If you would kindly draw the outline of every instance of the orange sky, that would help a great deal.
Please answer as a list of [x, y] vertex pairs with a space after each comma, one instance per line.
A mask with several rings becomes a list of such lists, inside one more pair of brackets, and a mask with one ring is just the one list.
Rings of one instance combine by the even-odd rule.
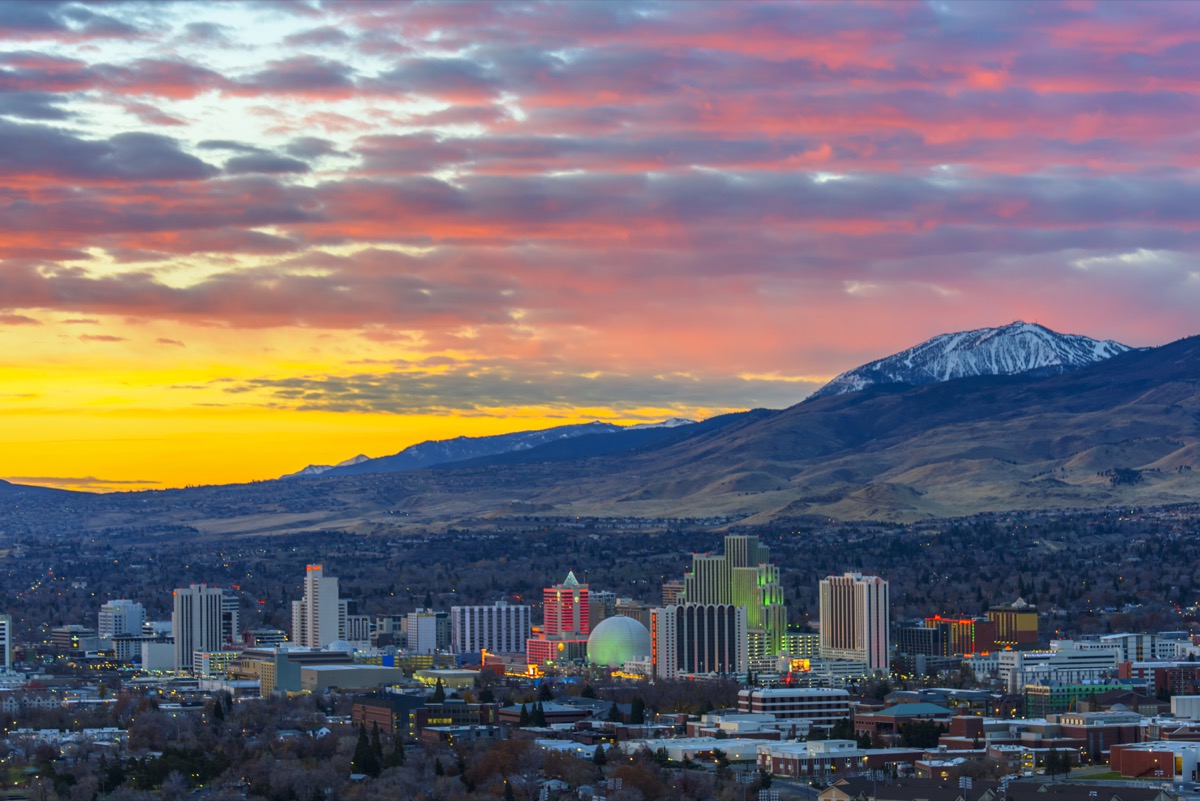
[[1195, 333], [1200, 296], [1196, 122], [1200, 117], [1200, 23], [1184, 3], [638, 3], [505, 2], [489, 3], [169, 4], [148, 18], [134, 6], [5, 2], [0, 9], [0, 479], [110, 491], [257, 480], [358, 455], [382, 456], [427, 439], [489, 434], [597, 419], [636, 423], [795, 403], [838, 373], [941, 333], [1031, 320], [1059, 330], [1143, 347]]

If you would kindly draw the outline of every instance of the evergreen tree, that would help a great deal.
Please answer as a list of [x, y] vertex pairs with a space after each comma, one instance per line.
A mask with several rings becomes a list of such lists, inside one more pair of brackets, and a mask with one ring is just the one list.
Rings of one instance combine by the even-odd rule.
[[446, 698], [446, 693], [441, 679], [438, 677], [431, 699], [431, 703], [443, 703]]
[[424, 608], [432, 611], [433, 605], [431, 593], [427, 590], [424, 600]]
[[404, 765], [406, 757], [401, 735], [397, 735], [393, 737], [391, 754], [389, 756], [387, 762], [387, 767], [398, 767]]
[[608, 762], [603, 743], [598, 743], [593, 754], [593, 762], [595, 765], [602, 766]]
[[622, 717], [616, 702], [613, 702], [609, 710], [607, 718], [608, 722], [622, 722]]
[[488, 704], [495, 703], [495, 694], [491, 687], [484, 687], [479, 694], [479, 699], [480, 703]]
[[596, 699], [597, 697], [595, 690], [590, 684], [585, 684], [580, 694], [581, 697], [584, 698]]
[[216, 699], [213, 704], [210, 720], [214, 727], [220, 727], [223, 723], [225, 719], [225, 712], [224, 707], [220, 700]]
[[646, 704], [644, 699], [639, 695], [635, 695], [631, 703], [631, 715], [630, 720], [631, 724], [637, 725], [646, 723], [645, 718]]
[[543, 727], [547, 726], [547, 723], [543, 703], [539, 701], [535, 703], [532, 715], [532, 723], [534, 726]]
[[364, 724], [360, 722], [359, 733], [351, 763], [353, 771], [374, 777], [379, 775], [381, 768], [369, 741]]
[[516, 801], [515, 793], [511, 783], [506, 778], [504, 785], [504, 801]]
[[530, 714], [526, 704], [524, 702], [521, 706], [518, 724], [522, 727], [530, 726], [531, 721]]
[[538, 698], [541, 701], [546, 701], [553, 700], [553, 695], [551, 685], [547, 682], [543, 681], [539, 687]]
[[384, 757], [379, 728], [377, 722], [373, 722], [370, 744], [372, 752], [375, 758], [376, 763], [382, 766]]
[[434, 765], [434, 774], [437, 776], [445, 776], [445, 770], [439, 757], [435, 758]]

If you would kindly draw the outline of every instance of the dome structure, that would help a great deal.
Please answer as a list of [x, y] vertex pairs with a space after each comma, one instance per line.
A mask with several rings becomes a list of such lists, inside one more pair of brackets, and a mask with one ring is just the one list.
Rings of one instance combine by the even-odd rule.
[[633, 618], [622, 616], [615, 616], [604, 619], [592, 631], [588, 639], [587, 648], [588, 661], [594, 665], [617, 667], [630, 660], [649, 657], [651, 650], [651, 641], [650, 634], [646, 627]]

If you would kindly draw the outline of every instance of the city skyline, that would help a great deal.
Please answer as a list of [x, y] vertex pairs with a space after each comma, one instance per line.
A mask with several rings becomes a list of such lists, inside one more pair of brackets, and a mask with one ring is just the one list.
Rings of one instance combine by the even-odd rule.
[[1194, 333], [1200, 281], [1195, 265], [1197, 20], [1189, 4], [944, 2], [861, 5], [781, 3], [143, 3], [7, 2], [0, 5], [0, 368], [5, 411], [0, 477], [20, 483], [109, 491], [270, 479], [312, 464], [393, 453], [422, 440], [484, 435], [596, 419], [634, 423], [796, 403], [836, 374], [942, 333], [1030, 320], [1060, 331], [1151, 347]]

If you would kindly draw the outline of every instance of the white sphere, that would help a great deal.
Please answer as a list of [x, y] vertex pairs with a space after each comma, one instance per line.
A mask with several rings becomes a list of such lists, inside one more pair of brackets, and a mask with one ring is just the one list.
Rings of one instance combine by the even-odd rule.
[[591, 664], [618, 667], [630, 660], [647, 658], [651, 652], [651, 640], [649, 631], [638, 621], [632, 618], [623, 616], [615, 616], [604, 619], [592, 631], [588, 639], [587, 649], [588, 659]]

